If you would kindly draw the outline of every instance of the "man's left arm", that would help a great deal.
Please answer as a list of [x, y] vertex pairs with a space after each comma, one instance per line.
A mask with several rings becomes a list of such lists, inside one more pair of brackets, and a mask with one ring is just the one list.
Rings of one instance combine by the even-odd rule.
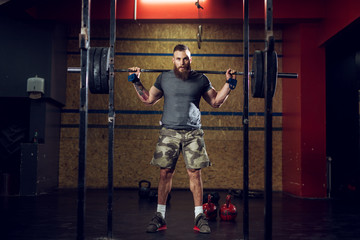
[[219, 108], [226, 100], [231, 91], [231, 90], [235, 89], [236, 85], [236, 77], [235, 73], [236, 71], [229, 69], [226, 72], [226, 82], [220, 91], [217, 92], [214, 88], [209, 89], [206, 93], [203, 94], [203, 97], [208, 104], [215, 108]]

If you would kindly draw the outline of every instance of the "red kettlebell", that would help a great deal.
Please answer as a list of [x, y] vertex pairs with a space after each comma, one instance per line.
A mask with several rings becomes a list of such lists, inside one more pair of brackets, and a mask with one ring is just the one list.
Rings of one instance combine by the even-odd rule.
[[227, 195], [226, 199], [226, 203], [221, 206], [220, 213], [220, 218], [225, 221], [231, 221], [235, 220], [235, 219], [237, 215], [237, 210], [235, 206], [230, 202], [231, 196], [232, 195]]
[[208, 220], [215, 220], [217, 216], [217, 208], [215, 204], [211, 202], [211, 194], [208, 194], [208, 202], [203, 204], [203, 210], [205, 215]]

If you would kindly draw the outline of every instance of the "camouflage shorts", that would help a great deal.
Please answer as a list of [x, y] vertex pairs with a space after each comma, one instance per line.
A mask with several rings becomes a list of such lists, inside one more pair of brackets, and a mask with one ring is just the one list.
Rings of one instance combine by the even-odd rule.
[[207, 167], [211, 165], [205, 148], [205, 143], [203, 137], [204, 133], [202, 129], [190, 130], [177, 130], [162, 128], [160, 132], [159, 140], [158, 140], [153, 158], [150, 163], [154, 165], [158, 166], [162, 168], [175, 168], [180, 152], [182, 152], [186, 167], [186, 168], [191, 169], [199, 169]]

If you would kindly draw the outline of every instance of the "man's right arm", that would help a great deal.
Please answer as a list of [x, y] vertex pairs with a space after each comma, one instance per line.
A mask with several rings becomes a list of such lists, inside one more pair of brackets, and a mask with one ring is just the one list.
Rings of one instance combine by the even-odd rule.
[[[153, 105], [158, 102], [163, 95], [162, 91], [153, 86], [151, 87], [149, 92], [145, 87], [144, 87], [140, 80], [140, 75], [141, 69], [137, 67], [133, 67], [128, 69], [136, 73], [129, 73], [129, 81], [131, 80], [138, 96], [139, 98], [144, 104], [149, 105]], [[136, 75], [131, 75], [134, 74]]]
[[149, 105], [153, 105], [159, 101], [163, 94], [160, 90], [153, 86], [151, 87], [149, 91], [146, 89], [145, 88], [141, 82], [142, 81], [140, 81], [133, 83], [133, 84], [139, 98], [144, 104]]

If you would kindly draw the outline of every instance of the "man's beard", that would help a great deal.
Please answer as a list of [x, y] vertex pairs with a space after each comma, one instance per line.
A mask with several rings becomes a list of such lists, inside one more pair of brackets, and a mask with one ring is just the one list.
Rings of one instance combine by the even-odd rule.
[[176, 67], [174, 63], [174, 70], [173, 68], [176, 77], [177, 77], [183, 80], [187, 80], [189, 76], [191, 69], [191, 68], [190, 64], [184, 66], [184, 71], [180, 72], [179, 70], [180, 69]]

